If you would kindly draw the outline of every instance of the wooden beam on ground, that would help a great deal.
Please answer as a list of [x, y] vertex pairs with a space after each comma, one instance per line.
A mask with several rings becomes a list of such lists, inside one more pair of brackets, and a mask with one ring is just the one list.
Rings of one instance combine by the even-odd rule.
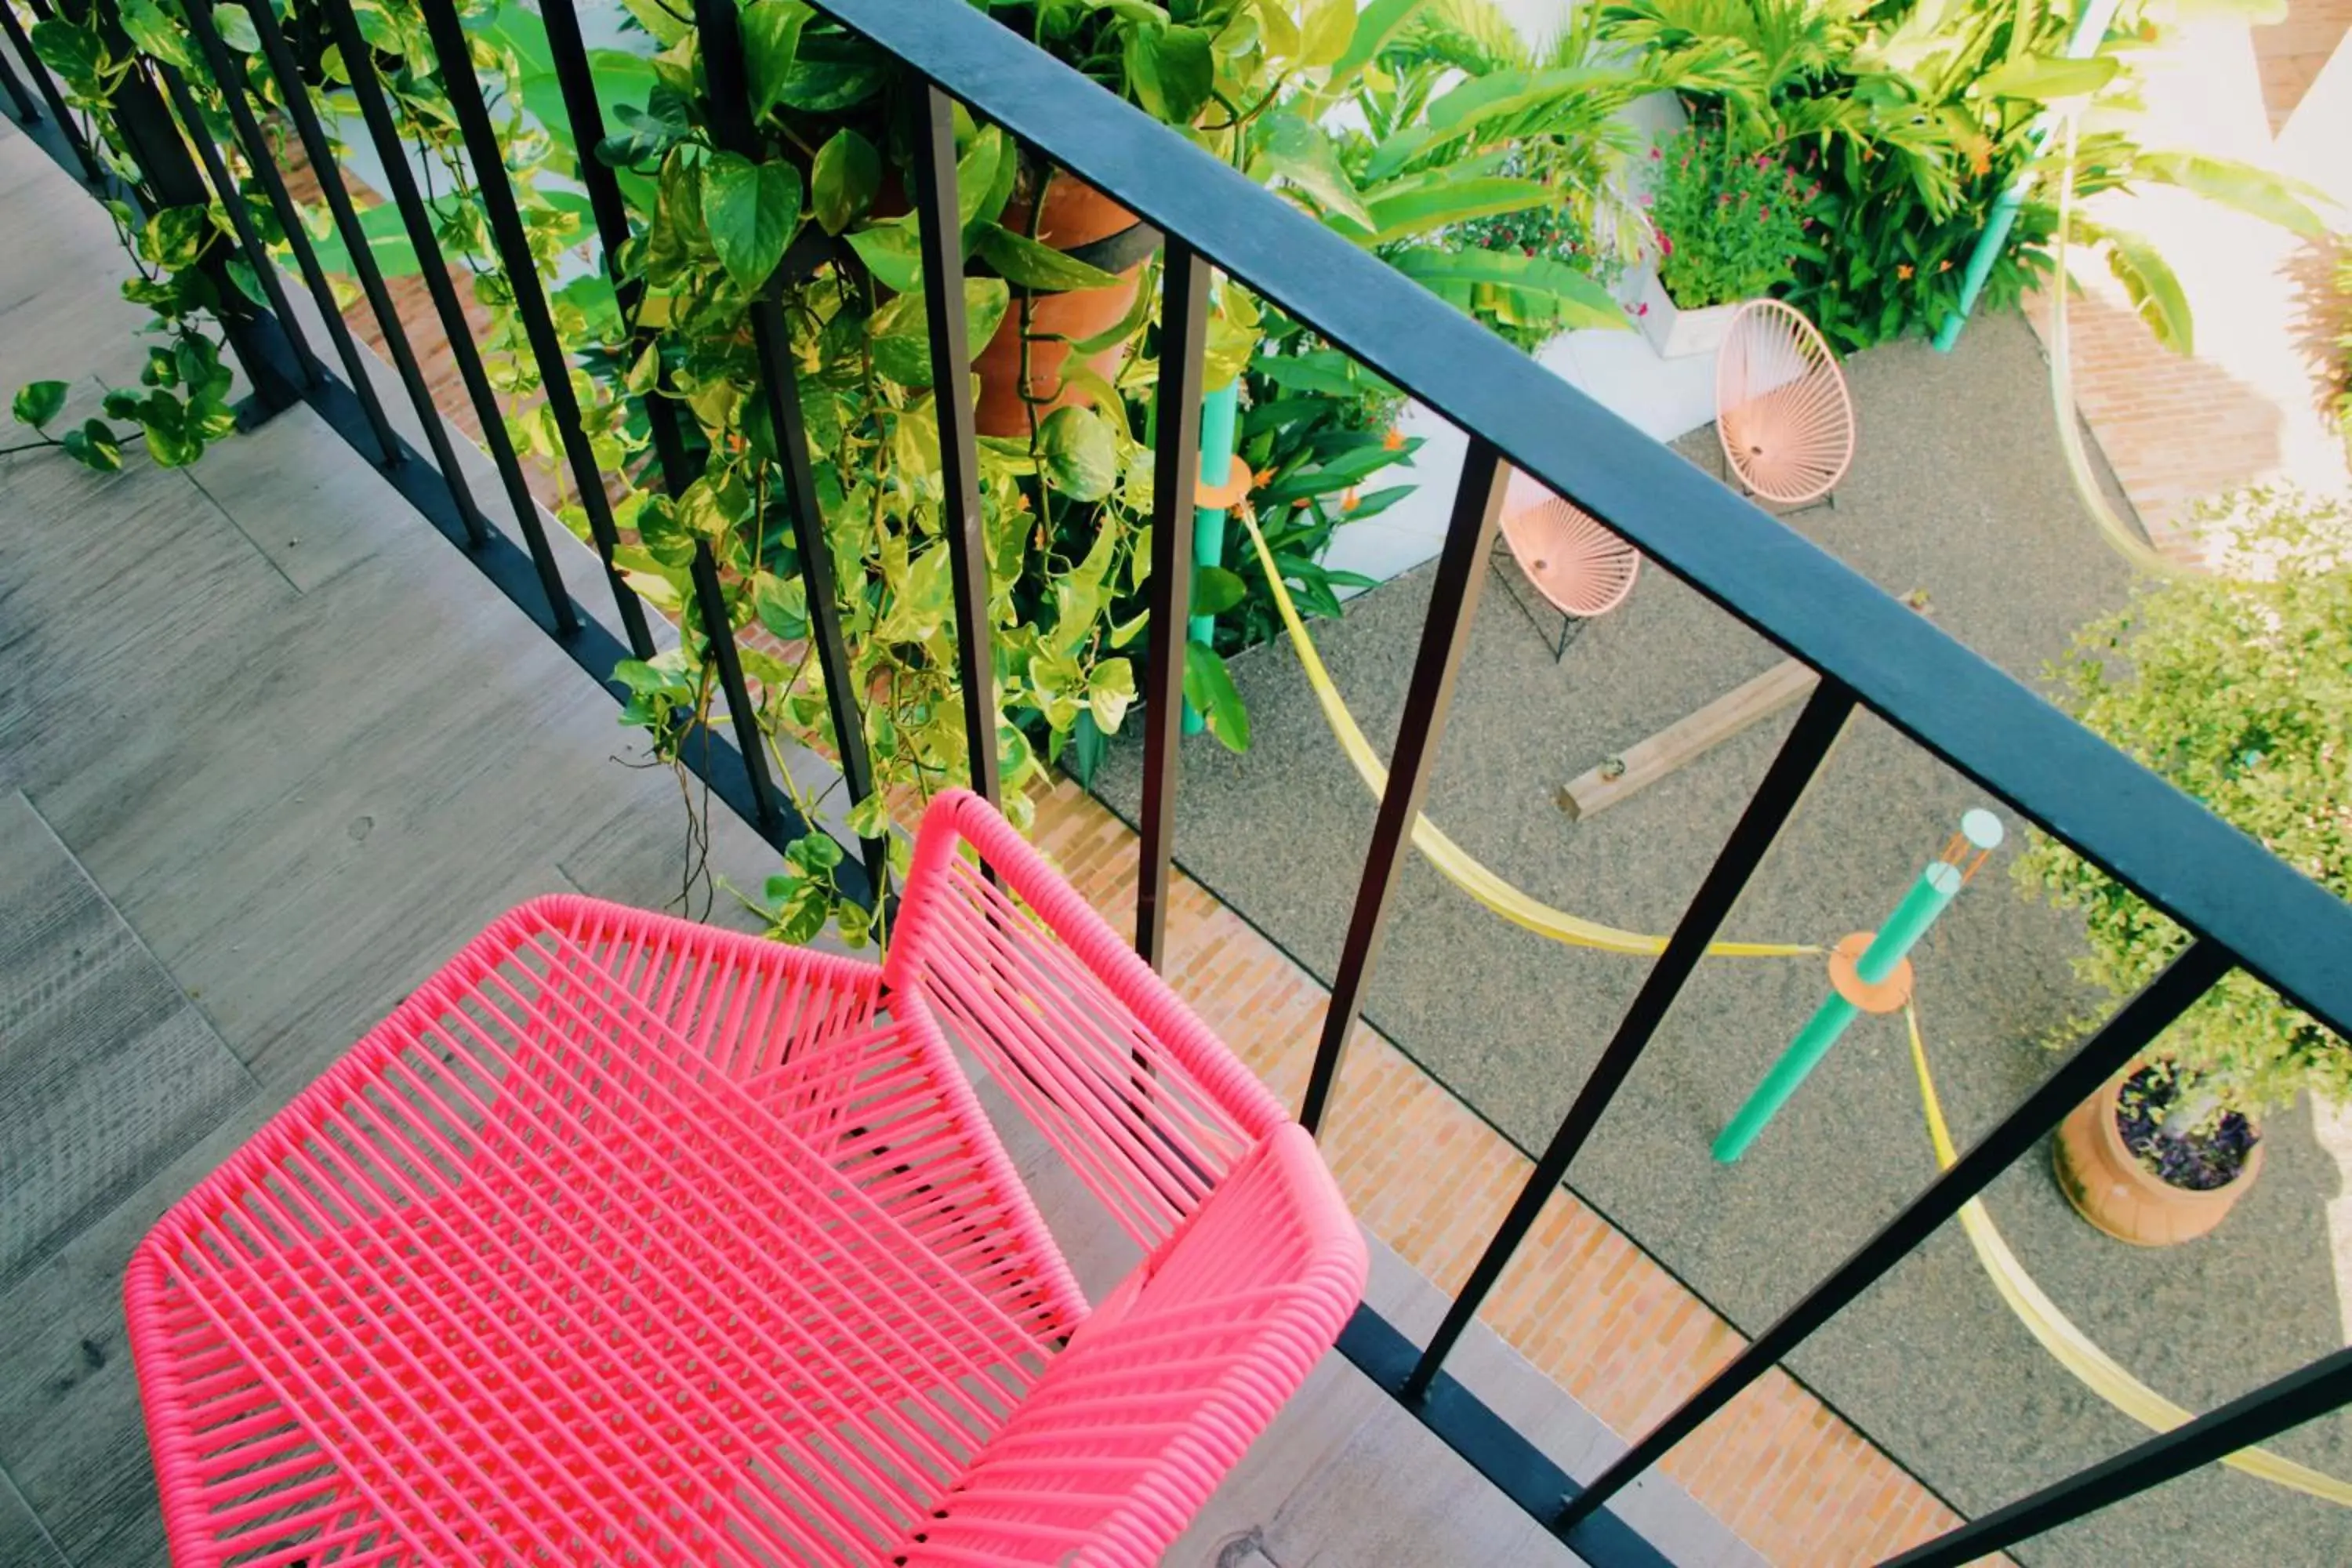
[[1813, 669], [1791, 658], [1563, 785], [1558, 796], [1559, 805], [1572, 821], [1581, 819], [1622, 801], [1767, 717], [1797, 702], [1811, 691], [1818, 679]]

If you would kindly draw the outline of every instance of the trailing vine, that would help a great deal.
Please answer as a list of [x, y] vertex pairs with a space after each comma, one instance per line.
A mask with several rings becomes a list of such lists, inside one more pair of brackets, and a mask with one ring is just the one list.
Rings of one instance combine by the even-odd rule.
[[100, 413], [62, 424], [72, 401], [72, 384], [62, 379], [38, 379], [21, 387], [12, 398], [11, 416], [33, 439], [0, 449], [0, 455], [48, 446], [97, 472], [118, 470], [126, 442], [140, 441], [159, 467], [182, 467], [198, 460], [210, 442], [230, 434], [236, 421], [226, 399], [234, 376], [222, 362], [221, 296], [213, 264], [228, 257], [226, 272], [258, 302], [261, 294], [246, 262], [234, 257], [235, 230], [218, 205], [165, 206], [156, 202], [119, 128], [114, 110], [118, 95], [132, 77], [149, 80], [153, 58], [168, 59], [180, 47], [167, 19], [150, 0], [125, 0], [120, 16], [132, 52], [111, 47], [94, 13], [79, 22], [59, 15], [36, 20], [29, 33], [37, 57], [56, 77], [77, 122], [71, 130], [124, 189], [141, 199], [145, 214], [117, 194], [101, 199], [135, 274], [122, 284], [123, 298], [153, 312], [141, 331], [163, 341], [151, 344], [136, 386], [105, 389]]
[[[513, 0], [460, 0], [481, 83], [621, 541], [614, 563], [630, 587], [678, 627], [675, 648], [615, 669], [629, 696], [621, 713], [698, 808], [684, 766], [697, 740], [732, 725], [689, 570], [708, 545], [774, 779], [813, 821], [788, 752], [836, 751], [788, 490], [753, 345], [751, 302], [773, 301], [785, 322], [848, 667], [877, 784], [844, 825], [906, 858], [905, 824], [968, 765], [917, 221], [907, 208], [918, 83], [898, 64], [797, 0], [740, 0], [736, 11], [756, 144], [722, 146], [697, 32], [681, 0], [626, 0], [651, 49], [593, 55], [607, 134], [596, 148], [573, 146], [537, 16]], [[1007, 811], [1022, 826], [1055, 764], [1090, 773], [1137, 700], [1150, 552], [1157, 262], [1108, 271], [1055, 245], [1043, 220], [1061, 174], [958, 110], [955, 142], [970, 342], [977, 353], [1009, 319], [1018, 352], [1022, 434], [978, 443], [997, 748]], [[1538, 180], [1479, 177], [1458, 201], [1425, 169], [1360, 188], [1318, 122], [1409, 25], [1425, 0], [1378, 0], [1359, 20], [1352, 0], [1043, 1], [995, 10], [1000, 19], [1365, 247], [1442, 243], [1455, 224], [1558, 198]], [[1334, 527], [1391, 503], [1408, 486], [1364, 487], [1414, 447], [1389, 432], [1396, 394], [1226, 279], [1217, 288], [1206, 370], [1212, 388], [1246, 375], [1242, 443], [1285, 574], [1303, 601], [1331, 613], [1348, 579], [1318, 563]], [[438, 246], [488, 317], [485, 354], [516, 449], [552, 480], [557, 518], [589, 538], [556, 425], [485, 221], [444, 72], [414, 6], [352, 0], [353, 16], [420, 175]], [[145, 385], [108, 395], [107, 416], [137, 420], [157, 461], [190, 461], [229, 424], [206, 262], [226, 256], [236, 232], [217, 207], [159, 212], [123, 235], [169, 350], [152, 354]], [[44, 22], [38, 48], [106, 139], [112, 81], [164, 65], [184, 77], [204, 123], [185, 128], [220, 148], [265, 239], [282, 253], [289, 237], [232, 135], [226, 99], [187, 44], [183, 0], [121, 0], [132, 58], [107, 49], [95, 23]], [[1221, 618], [1218, 640], [1188, 658], [1185, 690], [1223, 744], [1245, 747], [1248, 723], [1220, 656], [1265, 631], [1264, 588], [1244, 552], [1240, 571], [1202, 570], [1192, 609]], [[839, 844], [813, 833], [750, 900], [778, 936], [803, 941], [830, 922], [853, 944], [878, 935], [868, 909], [842, 896]], [[313, 0], [275, 0], [303, 70], [291, 85], [257, 64], [239, 85], [272, 137], [285, 136], [284, 91], [306, 91], [331, 133], [353, 121], [344, 62]], [[577, 266], [592, 229], [574, 180], [585, 157], [614, 171], [635, 234], [600, 270]], [[39, 382], [16, 399], [36, 441], [119, 462], [119, 439], [85, 426], [57, 436], [64, 384]], [[1110, 328], [1075, 342], [1045, 324], [1053, 296], [1117, 288], [1132, 302]], [[674, 500], [657, 480], [646, 411], [658, 399], [678, 411], [698, 473]], [[360, 222], [387, 273], [421, 265], [388, 211]], [[226, 2], [209, 12], [232, 51], [260, 49], [251, 15]], [[296, 214], [331, 272], [350, 265], [329, 216]], [[1064, 360], [1048, 388], [1031, 374], [1048, 348]], [[702, 861], [691, 822], [687, 898]], [[1508, 153], [1481, 146], [1478, 174]]]

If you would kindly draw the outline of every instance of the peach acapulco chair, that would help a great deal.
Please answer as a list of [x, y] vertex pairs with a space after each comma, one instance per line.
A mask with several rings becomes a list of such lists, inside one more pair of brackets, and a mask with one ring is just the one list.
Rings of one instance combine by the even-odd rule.
[[[133, 1256], [126, 1289], [132, 1343], [174, 1562], [252, 1564], [1153, 1563], [1333, 1341], [1361, 1293], [1367, 1249], [1306, 1131], [987, 805], [960, 791], [940, 796], [924, 818], [891, 952], [879, 967], [573, 897], [543, 898], [503, 916], [167, 1215]], [[1142, 1263], [1090, 1308], [990, 1124], [950, 1042], [971, 1052], [1142, 1251]]]
[[[1502, 575], [1498, 554], [1506, 552], [1517, 563], [1521, 574], [1563, 618], [1557, 640], [1546, 639], [1558, 663], [1585, 622], [1617, 607], [1632, 593], [1641, 558], [1633, 546], [1588, 513], [1514, 468], [1507, 483], [1499, 531], [1501, 550], [1490, 556], [1490, 565]], [[1535, 611], [1515, 591], [1510, 596], [1533, 625], [1542, 629]]]
[[1798, 310], [1778, 300], [1759, 300], [1742, 307], [1729, 326], [1717, 364], [1717, 433], [1728, 472], [1747, 493], [1779, 506], [1801, 510], [1822, 501], [1834, 506], [1834, 487], [1846, 473], [1855, 450], [1855, 421], [1848, 388], [1833, 355], [1816, 328]]

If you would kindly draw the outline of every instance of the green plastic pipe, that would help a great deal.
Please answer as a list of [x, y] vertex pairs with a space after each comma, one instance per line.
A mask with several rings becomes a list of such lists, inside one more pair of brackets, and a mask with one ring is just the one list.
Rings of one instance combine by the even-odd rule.
[[1834, 992], [1823, 1001], [1715, 1142], [1712, 1152], [1717, 1163], [1729, 1163], [1737, 1162], [1858, 1016], [1859, 1008]]
[[[1719, 1163], [1738, 1161], [1859, 1015], [1858, 1006], [1834, 991], [1816, 1010], [1713, 1145], [1713, 1156]], [[1965, 879], [1958, 868], [1939, 859], [1929, 863], [1858, 960], [1855, 972], [1865, 984], [1877, 984], [1891, 973], [1956, 897]]]
[[[1225, 386], [1210, 392], [1203, 397], [1200, 441], [1202, 484], [1222, 484], [1229, 474], [1235, 447], [1240, 376]], [[1196, 507], [1193, 519], [1193, 560], [1195, 567], [1222, 566], [1227, 512], [1224, 508]], [[1189, 642], [1204, 646], [1213, 645], [1214, 615], [1192, 615], [1189, 620]], [[1204, 718], [1188, 700], [1182, 711], [1181, 729], [1186, 735], [1200, 734], [1205, 727]]]
[[[2021, 174], [1998, 195], [1965, 268], [1958, 302], [1937, 331], [1932, 342], [1938, 352], [1951, 351], [2012, 229], [2031, 182], [2031, 174]], [[2087, 58], [2103, 41], [2118, 6], [2118, 0], [2090, 0], [2070, 37], [2064, 58]], [[2032, 150], [2037, 155], [2055, 127], [2054, 116], [2045, 110], [2032, 134]]]
[[1957, 895], [1963, 881], [1958, 868], [1937, 859], [1928, 865], [1857, 962], [1857, 974], [1864, 984], [1875, 985], [1886, 979]]

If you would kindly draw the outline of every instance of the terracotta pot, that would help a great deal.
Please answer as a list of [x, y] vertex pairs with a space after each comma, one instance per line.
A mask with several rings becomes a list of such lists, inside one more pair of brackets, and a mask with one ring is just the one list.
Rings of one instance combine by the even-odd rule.
[[[1000, 327], [973, 361], [981, 380], [975, 415], [979, 434], [1020, 438], [1029, 434], [1028, 416], [1020, 384], [1022, 299], [1017, 293]], [[1099, 191], [1065, 173], [1050, 180], [1036, 238], [1066, 253], [1134, 227], [1137, 217]], [[1124, 318], [1134, 303], [1143, 261], [1139, 260], [1118, 274], [1120, 282], [1106, 288], [1034, 296], [1029, 301], [1030, 331], [1079, 341], [1108, 331]], [[1062, 371], [1070, 354], [1070, 342], [1033, 342], [1029, 346], [1029, 390], [1038, 402], [1038, 416], [1078, 400], [1076, 390], [1064, 386]], [[999, 220], [1005, 227], [1026, 234], [1032, 209], [1029, 196], [1018, 192]], [[1125, 358], [1125, 345], [1116, 345], [1090, 357], [1086, 363], [1106, 380], [1115, 377]]]
[[2096, 1228], [2122, 1241], [2148, 1247], [2173, 1245], [2200, 1237], [2217, 1226], [2259, 1175], [2265, 1145], [2258, 1138], [2238, 1176], [2221, 1187], [2201, 1191], [2173, 1186], [2147, 1169], [2125, 1143], [2116, 1120], [2121, 1077], [2111, 1080], [2063, 1121], [2052, 1147], [2058, 1186], [2079, 1214]]

